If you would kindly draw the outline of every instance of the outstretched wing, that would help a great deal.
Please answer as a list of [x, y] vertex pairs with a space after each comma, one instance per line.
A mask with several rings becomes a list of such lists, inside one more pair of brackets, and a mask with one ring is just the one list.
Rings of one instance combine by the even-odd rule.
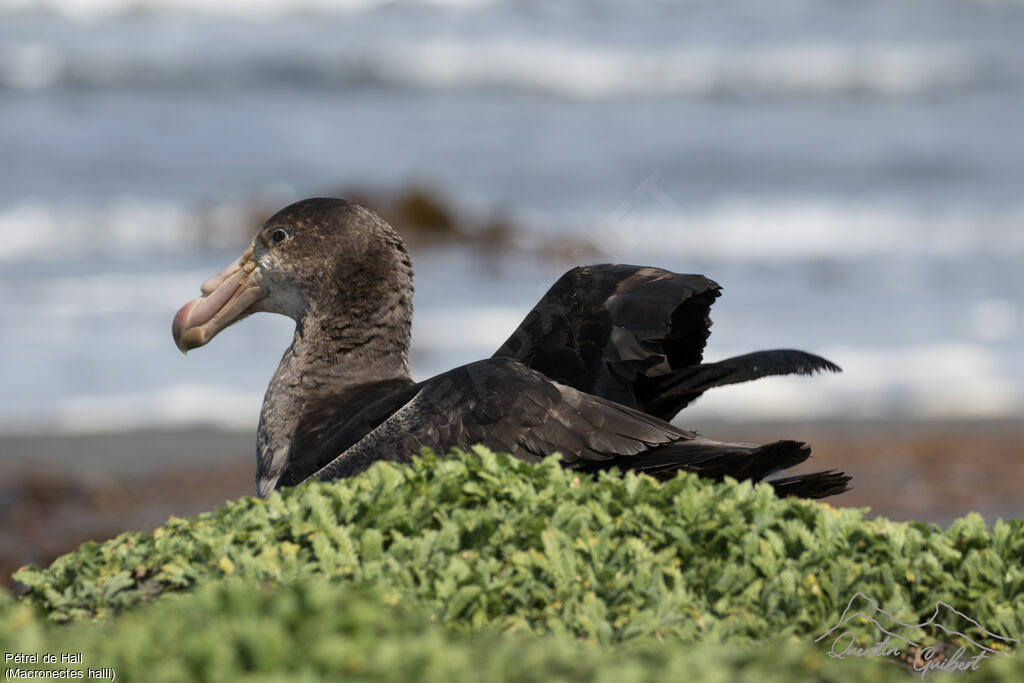
[[634, 408], [642, 409], [647, 396], [637, 396], [636, 385], [637, 378], [662, 376], [677, 368], [699, 364], [709, 334], [711, 306], [721, 290], [716, 283], [700, 275], [683, 275], [656, 268], [621, 264], [601, 264], [574, 268], [560, 277], [493, 357], [513, 358], [562, 384]]
[[710, 388], [749, 381], [767, 376], [797, 374], [810, 375], [820, 372], [841, 372], [841, 368], [827, 359], [803, 351], [788, 349], [778, 349], [754, 352], [733, 357], [717, 362], [684, 367], [662, 375], [639, 377], [636, 383], [636, 391], [644, 411], [664, 419], [669, 420]]
[[785, 349], [755, 352], [709, 364], [701, 364], [704, 347], [710, 334], [710, 310], [721, 289], [718, 284], [701, 275], [679, 274], [657, 268], [617, 264], [602, 264], [575, 268], [562, 275], [494, 356], [513, 358], [562, 384], [669, 420], [709, 388], [776, 375], [840, 370], [838, 366], [825, 359], [805, 352]]
[[312, 476], [324, 479], [353, 476], [378, 460], [406, 462], [426, 447], [439, 450], [481, 443], [496, 451], [508, 452], [527, 461], [536, 461], [551, 453], [562, 453], [564, 466], [588, 472], [615, 467], [646, 472], [664, 478], [683, 468], [715, 478], [731, 476], [756, 480], [801, 462], [807, 458], [810, 450], [800, 442], [782, 441], [762, 446], [713, 442], [630, 408], [563, 386], [511, 359], [490, 359], [463, 366], [422, 383], [417, 394], [372, 431]]

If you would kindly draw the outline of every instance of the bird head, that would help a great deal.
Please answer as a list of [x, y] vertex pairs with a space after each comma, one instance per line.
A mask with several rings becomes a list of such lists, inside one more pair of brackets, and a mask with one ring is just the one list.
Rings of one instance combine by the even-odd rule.
[[402, 273], [406, 271], [411, 297], [411, 265], [400, 238], [387, 224], [369, 209], [343, 199], [315, 198], [298, 202], [283, 209], [266, 221], [241, 257], [201, 286], [202, 296], [187, 303], [176, 313], [172, 325], [172, 334], [176, 344], [183, 353], [206, 344], [225, 328], [255, 312], [280, 313], [300, 322], [316, 308], [332, 307], [339, 322], [356, 306], [365, 309], [380, 304], [379, 289], [384, 282], [403, 287]]

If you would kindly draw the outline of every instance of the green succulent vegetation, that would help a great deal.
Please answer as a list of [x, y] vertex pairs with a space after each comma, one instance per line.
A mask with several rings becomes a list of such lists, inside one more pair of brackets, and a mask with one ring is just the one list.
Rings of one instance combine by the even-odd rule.
[[[770, 487], [730, 481], [714, 483], [686, 474], [664, 483], [636, 475], [577, 476], [551, 459], [536, 467], [480, 448], [442, 458], [427, 454], [409, 467], [380, 463], [353, 480], [306, 484], [262, 500], [245, 498], [194, 518], [172, 520], [150, 533], [126, 533], [103, 544], [88, 543], [44, 569], [24, 569], [15, 576], [31, 590], [22, 601], [0, 598], [0, 641], [3, 651], [81, 651], [87, 666], [116, 667], [119, 680], [319, 680], [335, 671], [377, 680], [639, 680], [685, 676], [700, 680], [903, 679], [907, 674], [887, 659], [872, 657], [835, 660], [813, 639], [833, 626], [858, 590], [907, 623], [924, 622], [941, 599], [994, 632], [1018, 638], [1024, 631], [1024, 521], [986, 523], [973, 514], [945, 529], [920, 523], [898, 523], [810, 501], [777, 498]], [[970, 680], [1024, 677], [1024, 662], [1015, 656], [990, 657]], [[967, 620], [954, 626], [979, 643], [1002, 647]], [[853, 627], [863, 645], [879, 639], [863, 622]]]

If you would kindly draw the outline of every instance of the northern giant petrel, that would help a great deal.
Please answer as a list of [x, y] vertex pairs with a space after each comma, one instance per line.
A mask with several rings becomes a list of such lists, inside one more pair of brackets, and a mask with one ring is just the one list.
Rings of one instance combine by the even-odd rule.
[[[759, 445], [714, 442], [664, 422], [707, 387], [773, 374], [838, 368], [817, 356], [789, 350], [762, 352], [708, 365], [699, 364], [708, 326], [707, 313], [719, 287], [705, 278], [634, 266], [596, 266], [567, 272], [493, 358], [472, 362], [416, 384], [410, 377], [408, 359], [412, 321], [413, 267], [400, 236], [373, 212], [347, 200], [318, 198], [299, 201], [270, 217], [241, 258], [201, 286], [203, 296], [182, 306], [171, 325], [175, 342], [183, 352], [205, 345], [220, 331], [251, 313], [262, 311], [284, 314], [296, 321], [295, 334], [266, 392], [258, 428], [257, 481], [259, 495], [312, 478], [352, 477], [379, 459], [405, 463], [427, 446], [438, 451], [480, 443], [531, 462], [558, 451], [566, 468], [590, 473], [615, 467], [666, 478], [683, 469], [717, 479], [726, 476], [757, 481], [807, 460], [810, 448], [795, 440]], [[846, 491], [849, 476], [828, 470], [771, 480], [778, 493], [818, 498]]]

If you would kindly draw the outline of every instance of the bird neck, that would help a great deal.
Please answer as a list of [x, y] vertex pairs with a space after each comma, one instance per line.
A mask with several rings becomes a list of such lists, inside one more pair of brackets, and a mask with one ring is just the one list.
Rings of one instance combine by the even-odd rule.
[[409, 378], [409, 351], [412, 317], [412, 289], [410, 276], [407, 287], [400, 287], [383, 296], [377, 293], [376, 301], [360, 301], [349, 299], [331, 312], [312, 306], [297, 324], [292, 343], [284, 354], [265, 395], [258, 431], [258, 451], [257, 484], [260, 496], [268, 496], [288, 463], [293, 436], [308, 405], [342, 394], [348, 389], [371, 382]]

